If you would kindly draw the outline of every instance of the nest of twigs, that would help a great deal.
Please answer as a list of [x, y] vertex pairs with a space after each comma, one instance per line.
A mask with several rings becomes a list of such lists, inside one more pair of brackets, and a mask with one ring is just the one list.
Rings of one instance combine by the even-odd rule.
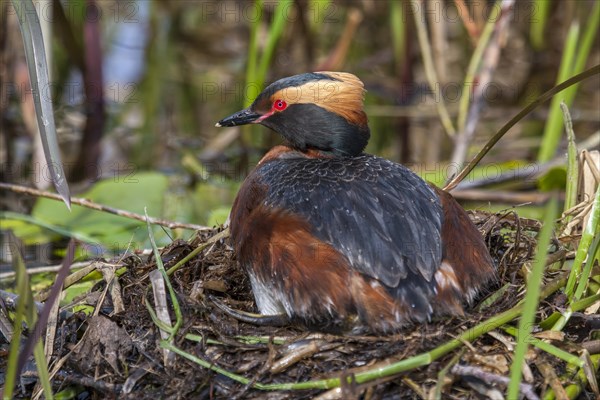
[[[485, 237], [492, 255], [498, 265], [498, 282], [480, 297], [464, 317], [451, 318], [407, 328], [394, 336], [339, 336], [305, 331], [298, 327], [258, 327], [237, 321], [226, 315], [210, 301], [210, 296], [218, 297], [233, 308], [254, 311], [253, 297], [246, 274], [237, 266], [233, 252], [226, 239], [211, 242], [211, 238], [220, 231], [205, 232], [189, 242], [176, 241], [160, 252], [166, 271], [200, 246], [204, 248], [169, 276], [181, 313], [181, 325], [169, 342], [191, 358], [167, 352], [161, 345], [161, 332], [147, 307], [158, 309], [149, 278], [158, 267], [154, 255], [133, 255], [112, 262], [125, 272], [109, 284], [102, 280], [85, 298], [99, 311], [95, 317], [75, 312], [60, 324], [54, 354], [64, 362], [57, 377], [85, 386], [93, 398], [115, 397], [140, 399], [173, 398], [314, 398], [426, 398], [465, 398], [479, 392], [483, 398], [504, 389], [501, 378], [506, 377], [510, 366], [513, 338], [499, 330], [481, 336], [471, 343], [464, 343], [401, 372], [365, 381], [353, 379], [362, 373], [430, 351], [459, 338], [474, 326], [515, 306], [522, 298], [524, 291], [523, 271], [532, 257], [540, 224], [536, 221], [521, 219], [513, 212], [498, 214], [474, 212], [471, 217]], [[538, 351], [529, 371], [524, 371], [523, 393], [529, 397], [547, 390], [549, 384], [540, 373], [540, 366], [550, 365], [558, 373], [565, 370], [564, 362]], [[341, 378], [341, 385], [338, 389], [262, 390], [260, 385], [306, 382], [331, 379], [329, 387]], [[541, 303], [538, 313], [548, 316], [562, 301], [560, 294], [552, 294]], [[167, 311], [174, 322], [173, 303], [166, 290]], [[584, 339], [577, 330], [565, 331], [574, 342]], [[558, 274], [547, 273], [545, 279], [548, 284], [561, 278]], [[564, 257], [557, 241], [551, 258]], [[247, 380], [241, 383], [225, 375], [225, 371]], [[204, 366], [188, 358], [204, 360]]]

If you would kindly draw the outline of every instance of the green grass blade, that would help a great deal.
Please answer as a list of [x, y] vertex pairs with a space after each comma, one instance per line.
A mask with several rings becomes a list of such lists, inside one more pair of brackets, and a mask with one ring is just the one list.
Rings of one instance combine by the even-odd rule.
[[[558, 83], [573, 75], [580, 73], [584, 69], [589, 57], [594, 42], [598, 34], [598, 30], [600, 23], [600, 2], [595, 2], [582, 37], [579, 34], [579, 24], [573, 23], [567, 36], [565, 47], [559, 72]], [[549, 117], [545, 127], [542, 143], [538, 157], [538, 161], [545, 162], [553, 158], [560, 139], [561, 124], [560, 123], [560, 102], [564, 101], [567, 106], [571, 106], [577, 92], [579, 85], [574, 85], [563, 93], [562, 96], [558, 96], [553, 99], [550, 109]]]
[[[560, 109], [560, 103], [564, 102], [567, 106], [571, 106], [571, 102], [567, 95], [567, 89], [560, 95], [554, 97], [551, 103], [548, 120], [546, 122], [541, 145], [538, 156], [538, 162], [548, 162], [554, 157], [556, 149], [560, 141], [561, 131], [562, 127]], [[580, 28], [578, 23], [574, 21], [571, 25], [566, 38], [562, 57], [557, 79], [557, 83], [562, 82], [568, 78], [573, 74], [577, 46]]]
[[33, 100], [44, 153], [52, 181], [57, 191], [70, 210], [70, 192], [62, 165], [60, 151], [58, 145], [52, 100], [49, 94], [50, 84], [43, 37], [39, 19], [34, 5], [31, 0], [11, 0], [17, 16], [22, 36], [30, 80]]
[[4, 384], [4, 388], [3, 399], [9, 399], [13, 398], [13, 393], [16, 381], [16, 377], [18, 368], [18, 360], [21, 341], [23, 323], [25, 320], [27, 294], [30, 289], [28, 283], [28, 278], [22, 256], [15, 240], [11, 240], [11, 244], [13, 257], [13, 267], [16, 273], [16, 291], [19, 298], [14, 317], [13, 335], [10, 343], [8, 360]]
[[477, 311], [481, 312], [487, 308], [492, 305], [497, 301], [505, 296], [505, 294], [510, 287], [511, 287], [511, 283], [507, 283], [501, 287], [493, 293], [487, 297], [484, 301], [481, 302], [477, 308]]
[[561, 312], [557, 311], [553, 313], [538, 325], [544, 330], [561, 331], [564, 327], [570, 316], [573, 312], [577, 312], [582, 310], [590, 306], [599, 300], [600, 300], [600, 294], [596, 294], [577, 301], [572, 302], [567, 308], [567, 309]]
[[[586, 385], [588, 381], [584, 370], [580, 368], [574, 377], [572, 372], [568, 372], [561, 378], [568, 382], [576, 382], [564, 387], [569, 399], [577, 399], [583, 390]], [[592, 366], [597, 372], [600, 365], [600, 354], [595, 354], [590, 356], [590, 359], [592, 363]], [[541, 399], [546, 400], [556, 400], [556, 395], [550, 387]]]
[[[573, 71], [573, 74], [577, 74], [584, 70], [590, 54], [593, 45], [597, 37], [600, 24], [600, 2], [595, 2], [588, 21], [586, 25], [584, 33], [581, 40], [579, 42], [579, 46]], [[573, 92], [570, 94], [574, 97], [579, 85], [573, 85], [566, 93]]]
[[545, 37], [546, 39], [545, 31], [552, 2], [549, 0], [533, 0], [532, 9], [537, 11], [534, 18], [532, 15], [530, 29], [530, 40], [532, 45], [535, 50], [542, 50], [545, 46]]
[[[600, 224], [600, 184], [596, 192], [589, 218], [583, 232], [574, 260], [565, 291], [569, 299], [576, 301], [580, 299], [587, 284], [595, 256], [594, 254], [588, 254], [595, 236], [598, 232], [598, 227]], [[588, 261], [583, 271], [580, 270], [586, 258]], [[575, 283], [579, 278], [579, 282], [574, 293]]]
[[[36, 364], [36, 368], [38, 372], [38, 379], [42, 386], [45, 398], [50, 400], [54, 398], [52, 391], [52, 388], [48, 371], [48, 367], [43, 342], [41, 338], [35, 343], [33, 353]], [[29, 281], [27, 276], [26, 290], [25, 297], [21, 297], [21, 299], [26, 299], [27, 309], [26, 318], [28, 327], [36, 327], [37, 317], [37, 309], [34, 302], [33, 295], [30, 289]], [[25, 270], [20, 272], [26, 274]], [[40, 328], [45, 329], [45, 326]]]
[[156, 244], [153, 232], [147, 212], [145, 208], [145, 213], [148, 232], [149, 237], [158, 269], [161, 273], [168, 289], [173, 308], [176, 316], [176, 320], [171, 332], [169, 340], [177, 333], [183, 322], [183, 316], [176, 295], [164, 266], [160, 253]]
[[[584, 364], [583, 360], [577, 356], [572, 354], [553, 345], [537, 338], [530, 336], [526, 339], [527, 343], [532, 345], [547, 353], [552, 355], [572, 365], [582, 368]], [[506, 326], [502, 328], [509, 334], [514, 337], [520, 337], [518, 333], [517, 329], [511, 326]]]
[[[564, 211], [568, 210], [575, 206], [577, 202], [578, 170], [577, 148], [572, 123], [572, 121], [568, 107], [564, 102], [560, 102], [560, 106], [563, 112], [564, 124], [568, 139], [567, 168], [567, 173], [566, 190]], [[566, 222], [567, 222], [571, 219], [568, 215]]]
[[50, 380], [46, 358], [43, 343], [40, 339], [36, 344], [33, 352], [36, 363], [36, 366], [38, 374], [38, 379], [42, 386], [45, 398], [45, 399], [52, 400], [54, 397]]
[[260, 16], [264, 13], [262, 0], [255, 0], [255, 8], [260, 11], [257, 17], [252, 20], [250, 25], [249, 46], [248, 56], [246, 68], [246, 89], [244, 99], [244, 108], [250, 106], [255, 98], [256, 98], [262, 89], [257, 83], [257, 65], [258, 55], [257, 34], [261, 21]]
[[403, 58], [405, 54], [406, 42], [406, 29], [404, 9], [404, 3], [397, 1], [393, 1], [389, 3], [390, 9], [390, 23], [392, 34], [392, 43], [394, 51], [394, 58], [397, 67], [404, 61]]
[[518, 398], [520, 385], [522, 378], [522, 365], [524, 361], [528, 346], [528, 339], [532, 329], [539, 300], [540, 288], [542, 283], [543, 273], [554, 225], [554, 219], [557, 213], [558, 203], [554, 196], [547, 206], [543, 226], [538, 241], [537, 249], [532, 270], [527, 283], [527, 290], [523, 305], [523, 312], [518, 327], [518, 337], [510, 372], [510, 376], [511, 380], [508, 387], [508, 393], [507, 398], [514, 399]]
[[260, 60], [256, 75], [257, 79], [256, 83], [259, 88], [261, 88], [266, 80], [267, 72], [271, 62], [276, 45], [284, 30], [286, 19], [290, 15], [290, 10], [293, 5], [292, 0], [280, 0], [274, 12], [274, 20], [270, 27], [267, 42]]

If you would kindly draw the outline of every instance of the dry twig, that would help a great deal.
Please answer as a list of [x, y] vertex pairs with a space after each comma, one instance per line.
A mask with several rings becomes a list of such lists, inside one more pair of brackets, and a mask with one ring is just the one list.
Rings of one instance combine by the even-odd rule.
[[[498, 384], [504, 386], [508, 385], [510, 380], [508, 377], [502, 376], [489, 372], [485, 371], [480, 368], [475, 366], [461, 365], [456, 364], [452, 369], [452, 373], [461, 376], [470, 376], [481, 379], [485, 382]], [[532, 385], [524, 383], [521, 383], [520, 388], [521, 393], [525, 396], [526, 399], [533, 400], [538, 400], [539, 398], [533, 389]]]
[[[127, 211], [96, 203], [86, 199], [80, 198], [71, 198], [71, 203], [91, 209], [108, 213], [144, 222], [148, 219], [143, 215]], [[10, 190], [17, 193], [25, 194], [37, 197], [43, 197], [59, 201], [63, 201], [59, 195], [49, 192], [35, 189], [19, 185], [4, 183], [0, 183], [0, 189]], [[160, 225], [172, 229], [178, 229], [178, 228], [194, 230], [210, 230], [211, 228], [199, 225], [175, 222], [156, 218], [149, 217], [150, 224]]]

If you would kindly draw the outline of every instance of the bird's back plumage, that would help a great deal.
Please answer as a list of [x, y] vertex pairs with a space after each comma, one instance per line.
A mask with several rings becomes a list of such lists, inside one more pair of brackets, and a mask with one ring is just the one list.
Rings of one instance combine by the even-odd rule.
[[263, 184], [268, 188], [265, 203], [268, 207], [281, 208], [300, 216], [308, 221], [319, 239], [331, 244], [345, 255], [352, 266], [362, 273], [378, 279], [391, 288], [397, 287], [400, 281], [413, 274], [429, 282], [441, 261], [441, 231], [442, 209], [437, 195], [425, 182], [404, 166], [372, 155], [365, 155], [349, 158], [306, 158], [293, 151], [288, 157], [269, 161], [260, 165], [255, 172]]

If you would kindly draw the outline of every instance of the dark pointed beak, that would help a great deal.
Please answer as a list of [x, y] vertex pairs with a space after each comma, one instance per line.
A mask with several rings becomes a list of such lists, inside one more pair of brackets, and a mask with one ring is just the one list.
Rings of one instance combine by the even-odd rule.
[[219, 121], [215, 126], [218, 127], [229, 127], [243, 125], [253, 123], [258, 119], [261, 115], [247, 108], [238, 112]]

